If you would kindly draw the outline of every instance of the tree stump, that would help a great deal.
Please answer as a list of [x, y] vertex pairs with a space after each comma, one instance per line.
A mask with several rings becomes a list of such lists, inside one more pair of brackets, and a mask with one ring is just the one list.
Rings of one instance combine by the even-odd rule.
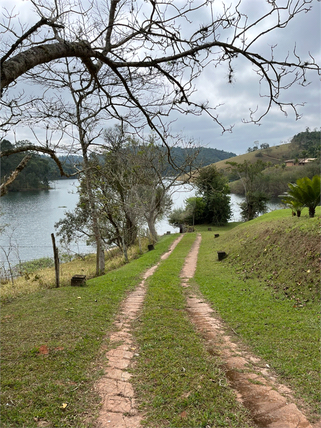
[[218, 261], [221, 261], [227, 257], [227, 253], [223, 251], [219, 251], [217, 252], [218, 256]]
[[74, 275], [71, 279], [71, 286], [81, 286], [86, 284], [86, 275]]

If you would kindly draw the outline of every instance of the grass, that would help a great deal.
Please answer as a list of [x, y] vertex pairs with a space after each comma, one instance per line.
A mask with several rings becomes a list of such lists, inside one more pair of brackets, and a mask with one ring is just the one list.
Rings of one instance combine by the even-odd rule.
[[153, 251], [130, 263], [101, 277], [89, 280], [86, 287], [63, 287], [56, 289], [46, 289], [16, 298], [2, 307], [1, 314], [1, 356], [2, 360], [1, 387], [1, 427], [38, 427], [38, 421], [48, 421], [50, 426], [65, 427], [89, 427], [85, 421], [87, 413], [98, 407], [98, 398], [92, 390], [94, 380], [101, 375], [99, 361], [102, 357], [99, 352], [119, 306], [127, 291], [131, 289], [139, 283], [142, 272], [155, 263], [174, 239], [175, 235], [168, 235], [159, 242]]
[[142, 316], [138, 319], [136, 336], [140, 349], [135, 372], [134, 383], [139, 399], [141, 408], [146, 415], [144, 423], [148, 427], [233, 427], [251, 427], [247, 411], [236, 402], [235, 396], [227, 386], [224, 372], [221, 368], [221, 361], [207, 353], [204, 349], [204, 344], [189, 321], [185, 308], [186, 303], [179, 277], [184, 261], [195, 238], [195, 233], [186, 235], [167, 260], [163, 262], [156, 272], [149, 281], [149, 286]]
[[[230, 232], [225, 232], [221, 228], [219, 239], [213, 239], [213, 233], [203, 231], [195, 282], [217, 312], [250, 348], [270, 365], [284, 383], [290, 385], [298, 398], [303, 398], [307, 404], [306, 410], [314, 421], [320, 414], [320, 356], [319, 273], [318, 264], [320, 257], [319, 218], [312, 219], [306, 218], [291, 218], [288, 210], [281, 210], [261, 217], [251, 222], [242, 224]], [[216, 251], [225, 250], [229, 255], [224, 261], [218, 262]]]
[[[253, 152], [242, 154], [232, 158], [225, 160], [220, 161], [215, 164], [218, 169], [225, 170], [230, 166], [226, 164], [226, 161], [231, 161], [241, 163], [246, 160], [250, 162], [255, 162], [260, 159], [264, 162], [270, 162], [273, 164], [281, 164], [287, 159], [293, 158], [293, 153], [298, 150], [292, 143], [287, 143], [276, 146], [273, 146], [267, 149], [260, 149]], [[258, 158], [259, 152], [261, 154]]]
[[[55, 271], [53, 267], [42, 268], [38, 271], [37, 267], [42, 263], [43, 259], [24, 263], [21, 270], [22, 275], [14, 279], [14, 284], [9, 280], [5, 281], [0, 284], [0, 303], [7, 303], [20, 296], [41, 290], [55, 287]], [[71, 277], [76, 274], [86, 275], [87, 279], [95, 277], [96, 265], [96, 258], [94, 254], [88, 254], [88, 255], [76, 258], [70, 262], [60, 264], [60, 286], [70, 286]], [[126, 264], [119, 249], [114, 249], [107, 252], [105, 259], [106, 266], [104, 271], [108, 272], [118, 268]], [[129, 260], [133, 260], [140, 256], [139, 250], [138, 246], [134, 246], [129, 249], [128, 254]], [[143, 246], [143, 251], [147, 251], [147, 239]]]
[[[306, 404], [305, 412], [315, 421], [319, 411], [320, 361], [319, 275], [318, 264], [320, 257], [319, 235], [320, 227], [319, 218], [292, 218], [289, 210], [279, 210], [265, 215], [247, 223], [208, 230], [208, 226], [197, 226], [197, 231], [203, 234], [196, 275], [191, 284], [203, 293], [216, 311], [246, 345], [265, 360], [285, 384], [289, 385]], [[47, 420], [48, 426], [86, 428], [90, 426], [89, 417], [99, 409], [99, 398], [93, 390], [94, 381], [101, 376], [104, 357], [101, 351], [120, 303], [127, 293], [139, 283], [142, 273], [149, 267], [155, 264], [175, 239], [175, 235], [165, 235], [154, 249], [120, 268], [122, 261], [111, 260], [117, 268], [100, 277], [88, 280], [86, 287], [71, 287], [49, 288], [43, 271], [37, 273], [43, 280], [32, 293], [23, 287], [7, 288], [1, 311], [1, 354], [2, 359], [1, 394], [1, 428], [36, 427]], [[179, 273], [196, 234], [192, 233], [186, 235], [167, 260], [162, 261], [155, 273], [148, 281], [149, 287], [143, 312], [136, 324], [136, 338], [140, 348], [133, 379], [139, 396], [139, 402], [146, 415], [145, 425], [149, 427], [251, 427], [247, 412], [237, 402], [226, 384], [220, 360], [205, 351], [203, 342], [190, 323], [186, 314], [184, 294], [180, 284]], [[71, 275], [87, 268], [86, 260], [77, 265], [63, 265], [70, 282]], [[227, 251], [228, 257], [221, 262], [216, 261], [219, 250]], [[214, 233], [219, 233], [220, 237], [214, 240]]]

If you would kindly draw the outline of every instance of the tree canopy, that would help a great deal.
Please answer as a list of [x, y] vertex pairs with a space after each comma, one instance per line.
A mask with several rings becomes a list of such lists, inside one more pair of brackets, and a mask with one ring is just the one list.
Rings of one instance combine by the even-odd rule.
[[[169, 122], [172, 113], [209, 115], [223, 131], [230, 128], [219, 121], [215, 106], [197, 96], [197, 81], [204, 69], [210, 66], [214, 75], [216, 67], [223, 63], [227, 64], [227, 81], [233, 82], [235, 63], [244, 61], [251, 65], [256, 82], [262, 89], [262, 100], [266, 101], [264, 109], [259, 111], [251, 111], [248, 119], [257, 122], [275, 105], [285, 112], [290, 107], [298, 115], [296, 103], [286, 100], [283, 92], [296, 83], [303, 85], [308, 84], [306, 71], [319, 72], [319, 66], [311, 55], [304, 59], [299, 57], [294, 44], [292, 54], [288, 52], [282, 58], [274, 45], [267, 51], [262, 43], [270, 33], [286, 27], [296, 16], [311, 11], [312, 0], [268, 1], [254, 13], [250, 15], [244, 11], [243, 1], [231, 4], [203, 1], [188, 2], [111, 0], [107, 2], [74, 2], [70, 0], [30, 0], [33, 24], [23, 23], [22, 18], [9, 11], [5, 11], [0, 27], [2, 38], [1, 51], [2, 131], [22, 121], [28, 124], [37, 122], [55, 131], [59, 122], [58, 100], [69, 102], [65, 94], [66, 84], [56, 80], [55, 75], [69, 75], [79, 83], [79, 91], [85, 88], [91, 97], [85, 108], [99, 111], [106, 118], [125, 122], [140, 132], [147, 124], [165, 144], [170, 131]], [[33, 91], [30, 97], [24, 93], [22, 84], [25, 80], [38, 86], [43, 91]], [[45, 115], [53, 111], [51, 119], [43, 122]]]
[[187, 224], [191, 225], [204, 223], [216, 225], [223, 225], [227, 223], [231, 216], [231, 212], [229, 192], [229, 188], [227, 180], [222, 172], [218, 171], [214, 164], [201, 169], [194, 181], [195, 186], [197, 190], [197, 196], [186, 199], [184, 208], [174, 210], [171, 214], [169, 220], [170, 224], [177, 226], [183, 224]]
[[243, 163], [239, 163], [231, 161], [225, 162], [230, 165], [232, 172], [236, 173], [240, 179], [244, 189], [245, 199], [241, 204], [240, 202], [241, 214], [243, 220], [248, 221], [253, 219], [261, 213], [265, 212], [267, 208], [267, 202], [269, 199], [268, 195], [262, 189], [261, 183], [262, 179], [262, 171], [268, 166], [261, 159], [251, 163], [246, 159]]

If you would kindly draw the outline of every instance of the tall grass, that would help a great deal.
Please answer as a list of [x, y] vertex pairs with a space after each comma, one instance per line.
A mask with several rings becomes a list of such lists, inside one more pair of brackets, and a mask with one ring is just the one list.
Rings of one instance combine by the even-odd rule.
[[[10, 280], [4, 281], [0, 284], [0, 302], [5, 303], [11, 301], [17, 297], [44, 289], [54, 288], [56, 286], [55, 279], [55, 272], [54, 267], [43, 268], [41, 264], [42, 259], [29, 262], [25, 265], [21, 265], [20, 276], [14, 278], [13, 284]], [[60, 286], [64, 287], [70, 285], [72, 276], [77, 274], [86, 275], [87, 279], [95, 277], [96, 269], [96, 259], [94, 254], [90, 254], [76, 258], [69, 262], [64, 263], [60, 263]], [[126, 263], [119, 249], [114, 249], [107, 252], [105, 256], [105, 261], [106, 265], [105, 270], [107, 272], [123, 266]], [[128, 251], [129, 260], [133, 260], [140, 256], [140, 250], [138, 245], [131, 247]], [[143, 253], [147, 251], [147, 240], [143, 242], [142, 249]]]

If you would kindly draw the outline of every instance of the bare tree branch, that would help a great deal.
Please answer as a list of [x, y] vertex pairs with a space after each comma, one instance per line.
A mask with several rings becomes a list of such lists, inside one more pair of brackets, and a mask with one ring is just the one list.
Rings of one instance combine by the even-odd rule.
[[10, 184], [16, 179], [20, 172], [24, 169], [31, 157], [30, 153], [29, 155], [28, 153], [22, 160], [17, 167], [10, 175], [8, 178], [4, 178], [5, 181], [0, 185], [0, 197], [4, 196], [7, 192], [7, 188], [9, 184]]
[[[117, 0], [89, 2], [88, 6], [69, 0], [56, 1], [52, 0], [37, 1], [31, 0], [40, 20], [28, 30], [22, 27], [20, 35], [13, 27], [14, 16], [7, 16], [8, 24], [0, 24], [3, 35], [7, 37], [2, 49], [3, 55], [1, 62], [2, 122], [3, 130], [23, 122], [42, 121], [46, 110], [51, 129], [67, 120], [68, 110], [71, 106], [67, 93], [69, 87], [67, 75], [71, 76], [75, 92], [86, 91], [86, 102], [83, 107], [88, 113], [94, 105], [105, 120], [114, 119], [130, 125], [135, 132], [142, 133], [146, 125], [155, 133], [166, 146], [172, 112], [184, 114], [207, 115], [224, 131], [231, 129], [230, 124], [223, 124], [215, 110], [221, 103], [213, 106], [206, 100], [197, 99], [197, 80], [206, 68], [213, 67], [214, 72], [219, 65], [227, 63], [229, 83], [234, 79], [233, 63], [242, 60], [251, 65], [256, 84], [263, 87], [267, 92], [260, 94], [265, 103], [261, 110], [250, 110], [248, 121], [259, 123], [274, 105], [285, 113], [292, 107], [297, 119], [299, 115], [295, 102], [284, 99], [284, 92], [294, 84], [307, 85], [307, 72], [320, 73], [320, 66], [311, 54], [304, 60], [298, 55], [294, 46], [293, 51], [282, 58], [276, 55], [275, 46], [268, 51], [261, 42], [272, 32], [286, 28], [297, 15], [309, 12], [312, 6], [312, 0], [265, 1], [262, 11], [249, 16], [244, 11], [245, 2], [241, 0], [234, 6], [215, 2], [215, 10], [211, 2], [200, 0], [196, 2], [142, 1]], [[25, 80], [43, 89], [43, 97], [36, 100], [32, 93], [29, 99], [16, 94], [14, 86]], [[193, 23], [201, 11], [205, 17], [205, 23]], [[65, 105], [64, 119], [60, 119], [62, 101]], [[96, 121], [87, 127], [100, 126]], [[63, 132], [72, 134], [70, 127]]]
[[[47, 154], [54, 160], [58, 167], [60, 172], [61, 176], [70, 177], [72, 176], [68, 174], [63, 170], [63, 167], [61, 163], [54, 150], [46, 147], [32, 145], [30, 144], [31, 145], [26, 145], [15, 147], [9, 150], [4, 151], [0, 151], [0, 158], [5, 156], [9, 156], [17, 153], [33, 151], [36, 152], [40, 152], [46, 154]], [[24, 159], [28, 157], [27, 162], [28, 161], [31, 155], [29, 157], [27, 155]], [[24, 163], [23, 167], [26, 165]], [[14, 179], [10, 181], [11, 183]], [[20, 172], [23, 168], [19, 171]]]

